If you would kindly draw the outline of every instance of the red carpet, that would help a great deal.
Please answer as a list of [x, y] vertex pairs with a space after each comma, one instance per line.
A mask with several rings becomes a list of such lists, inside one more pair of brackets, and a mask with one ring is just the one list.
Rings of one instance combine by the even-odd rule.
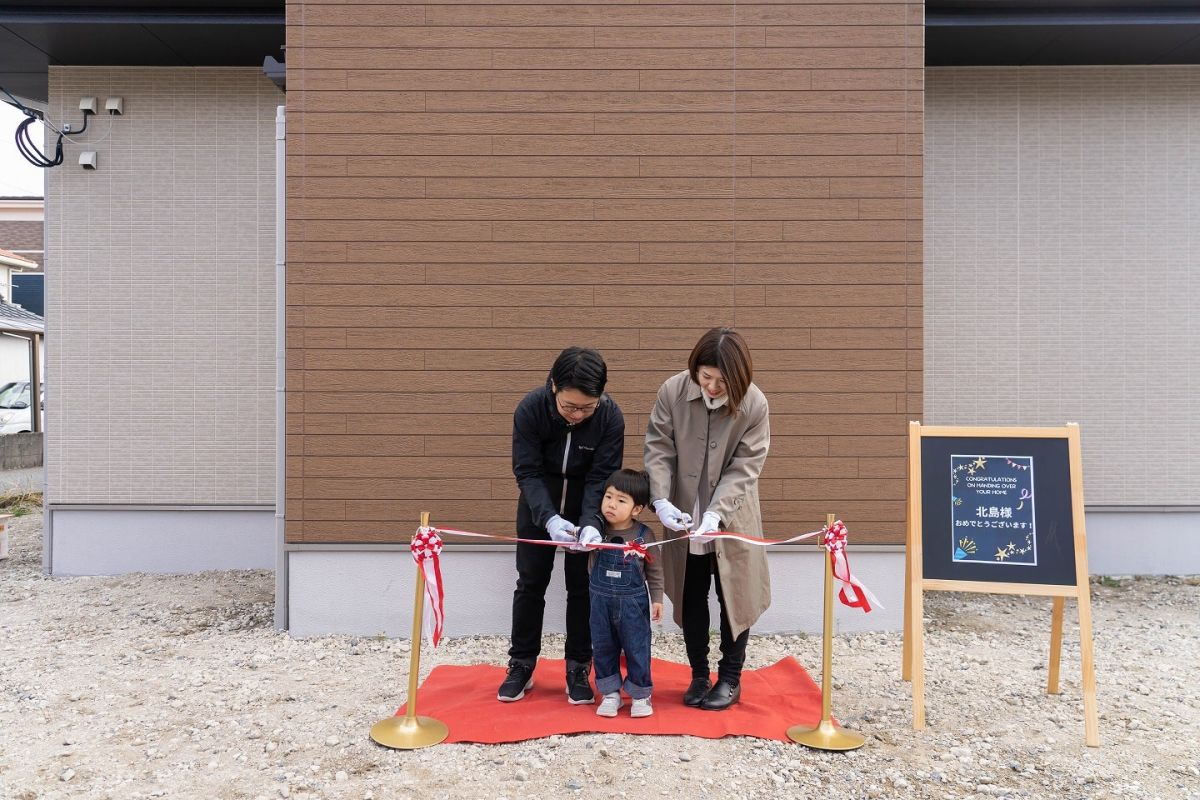
[[449, 726], [449, 742], [505, 743], [565, 734], [592, 732], [696, 736], [710, 739], [734, 735], [787, 741], [786, 730], [796, 724], [814, 725], [820, 720], [821, 692], [802, 666], [790, 656], [771, 666], [742, 673], [742, 701], [722, 712], [703, 711], [682, 705], [682, 696], [690, 680], [690, 669], [685, 665], [653, 659], [654, 716], [633, 720], [629, 715], [629, 698], [615, 719], [596, 716], [596, 705], [571, 706], [565, 699], [565, 669], [563, 660], [539, 660], [534, 677], [535, 685], [520, 702], [508, 703], [497, 702], [496, 692], [506, 672], [502, 666], [436, 666], [419, 690], [417, 712], [440, 720]]

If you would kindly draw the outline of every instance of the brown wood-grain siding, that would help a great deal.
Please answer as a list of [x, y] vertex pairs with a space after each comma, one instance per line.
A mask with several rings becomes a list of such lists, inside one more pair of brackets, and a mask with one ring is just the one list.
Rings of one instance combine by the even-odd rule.
[[901, 543], [905, 527], [905, 422], [921, 415], [923, 4], [904, 2], [566, 2], [287, 2], [287, 540], [294, 543], [406, 541], [421, 510], [431, 511], [435, 524], [510, 534], [517, 494], [509, 462], [512, 410], [523, 393], [540, 384], [559, 349], [575, 343], [599, 348], [610, 365], [610, 391], [626, 412], [626, 464], [640, 466], [646, 420], [660, 381], [683, 368], [693, 341], [709, 326], [732, 323], [746, 334], [755, 355], [756, 381], [770, 398], [773, 439], [761, 486], [766, 531], [779, 536], [812, 529], [831, 511], [844, 519], [858, 542]]

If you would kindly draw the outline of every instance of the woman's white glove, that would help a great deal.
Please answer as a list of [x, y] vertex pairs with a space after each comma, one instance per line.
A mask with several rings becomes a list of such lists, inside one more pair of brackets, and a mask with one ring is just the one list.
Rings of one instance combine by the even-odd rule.
[[684, 531], [691, 525], [692, 520], [690, 515], [682, 512], [665, 498], [654, 502], [653, 507], [662, 524], [667, 528], [674, 531]]
[[545, 526], [547, 532], [553, 541], [563, 543], [576, 543], [576, 527], [559, 515], [555, 515], [548, 520]]
[[587, 551], [595, 549], [594, 545], [601, 544], [603, 540], [599, 530], [592, 526], [584, 526], [580, 532], [578, 545], [574, 546], [569, 549], [581, 551]]
[[691, 539], [701, 544], [713, 541], [713, 537], [705, 534], [719, 533], [722, 520], [713, 512], [705, 512], [698, 528], [689, 535]]

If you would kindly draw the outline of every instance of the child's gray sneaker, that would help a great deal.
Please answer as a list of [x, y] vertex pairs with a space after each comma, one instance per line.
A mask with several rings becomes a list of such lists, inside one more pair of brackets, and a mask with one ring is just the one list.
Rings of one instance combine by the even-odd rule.
[[604, 695], [602, 700], [596, 712], [598, 716], [607, 717], [616, 717], [619, 710], [623, 705], [623, 701], [619, 692], [616, 692]]
[[645, 698], [633, 698], [631, 706], [631, 718], [640, 718], [652, 716], [654, 712], [649, 696]]

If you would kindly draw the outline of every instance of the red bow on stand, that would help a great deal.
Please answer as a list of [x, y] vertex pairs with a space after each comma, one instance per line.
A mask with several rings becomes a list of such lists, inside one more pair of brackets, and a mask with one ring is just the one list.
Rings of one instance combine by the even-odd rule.
[[842, 520], [838, 520], [823, 532], [822, 543], [829, 554], [832, 572], [840, 586], [838, 595], [840, 602], [849, 607], [861, 608], [866, 612], [872, 611], [872, 604], [882, 606], [869, 590], [852, 575], [846, 553], [846, 548], [848, 531]]
[[443, 633], [444, 621], [444, 588], [440, 568], [440, 556], [443, 546], [443, 541], [435, 528], [422, 527], [417, 530], [410, 543], [410, 548], [414, 560], [425, 578], [425, 594], [426, 612], [423, 616], [423, 631], [435, 648], [438, 644]]

